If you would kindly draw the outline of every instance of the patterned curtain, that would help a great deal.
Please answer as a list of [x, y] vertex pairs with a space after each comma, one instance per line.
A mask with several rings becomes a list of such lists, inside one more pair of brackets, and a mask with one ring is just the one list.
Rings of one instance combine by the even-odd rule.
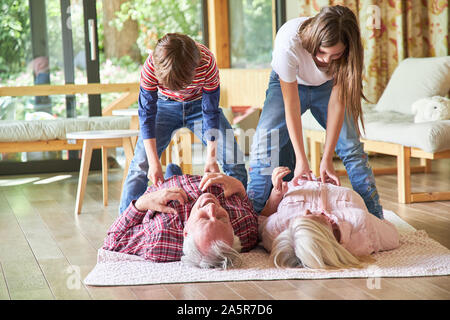
[[315, 16], [323, 6], [334, 5], [343, 5], [348, 7], [358, 16], [365, 52], [364, 93], [371, 102], [376, 103], [380, 97], [398, 63], [408, 57], [422, 57], [445, 56], [449, 54], [448, 46], [449, 16], [448, 0], [299, 0], [300, 4], [299, 16]]

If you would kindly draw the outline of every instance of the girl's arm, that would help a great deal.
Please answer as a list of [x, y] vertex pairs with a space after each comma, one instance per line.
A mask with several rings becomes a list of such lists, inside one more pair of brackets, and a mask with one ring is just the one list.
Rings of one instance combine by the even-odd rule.
[[345, 106], [339, 99], [339, 87], [337, 85], [333, 87], [328, 104], [326, 138], [324, 146], [324, 151], [320, 166], [320, 176], [322, 182], [329, 182], [333, 181], [336, 185], [340, 186], [340, 182], [338, 177], [335, 172], [333, 165], [333, 158], [334, 152], [344, 120], [345, 112]]
[[294, 150], [296, 158], [296, 164], [293, 181], [294, 185], [297, 185], [298, 179], [304, 176], [309, 180], [312, 180], [311, 173], [304, 148], [302, 130], [300, 98], [299, 98], [297, 82], [285, 82], [280, 79], [280, 83], [285, 109], [286, 122], [289, 134]]

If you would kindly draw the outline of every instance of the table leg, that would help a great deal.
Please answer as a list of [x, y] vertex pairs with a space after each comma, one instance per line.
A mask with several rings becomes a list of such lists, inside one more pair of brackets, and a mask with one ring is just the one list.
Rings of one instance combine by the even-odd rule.
[[133, 158], [134, 154], [133, 147], [133, 143], [132, 138], [123, 138], [123, 147], [126, 158], [123, 176], [122, 183], [122, 189], [127, 175], [128, 173], [129, 166]]
[[81, 163], [80, 167], [79, 180], [77, 189], [77, 193], [75, 210], [75, 214], [80, 214], [81, 212], [82, 205], [88, 177], [90, 164], [92, 156], [92, 149], [93, 151], [92, 143], [88, 140], [84, 140], [83, 145]]
[[102, 176], [103, 196], [103, 205], [106, 206], [108, 205], [108, 172], [107, 153], [107, 148], [103, 146], [101, 147], [102, 155]]
[[[139, 120], [138, 116], [132, 116], [131, 118], [130, 129], [133, 130], [139, 130]], [[133, 147], [133, 149], [135, 148], [138, 137], [139, 136], [134, 136], [136, 137], [132, 137], [131, 139]]]

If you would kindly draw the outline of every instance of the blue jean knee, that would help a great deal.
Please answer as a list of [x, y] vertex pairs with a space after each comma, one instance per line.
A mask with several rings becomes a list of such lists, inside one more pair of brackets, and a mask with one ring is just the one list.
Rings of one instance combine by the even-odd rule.
[[375, 178], [371, 167], [370, 167], [368, 155], [364, 150], [364, 147], [357, 133], [352, 120], [346, 117], [342, 127], [336, 148], [336, 152], [342, 161], [346, 169], [348, 176], [353, 188], [363, 199], [369, 212], [378, 218], [383, 219], [383, 210], [379, 200], [379, 195], [376, 187]]
[[140, 134], [136, 144], [134, 155], [129, 167], [128, 173], [123, 186], [121, 198], [119, 206], [119, 214], [122, 214], [127, 208], [130, 204], [132, 200], [138, 199], [147, 189], [149, 180], [147, 176], [149, 166], [143, 142]]

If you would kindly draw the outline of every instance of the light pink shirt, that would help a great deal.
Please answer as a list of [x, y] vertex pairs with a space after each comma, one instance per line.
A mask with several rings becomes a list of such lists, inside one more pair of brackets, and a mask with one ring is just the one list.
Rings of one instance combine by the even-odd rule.
[[311, 181], [301, 180], [299, 186], [294, 186], [290, 181], [288, 185], [288, 190], [279, 204], [277, 212], [268, 217], [259, 216], [259, 234], [262, 239], [263, 246], [270, 252], [275, 238], [288, 227], [290, 220], [298, 216], [304, 216], [307, 208], [312, 212], [323, 212], [339, 226], [341, 236], [340, 243], [351, 253], [356, 256], [365, 256], [380, 251], [393, 249], [399, 247], [399, 233], [393, 224], [386, 220], [382, 220], [369, 213], [362, 198], [354, 191], [348, 188], [336, 186], [328, 183], [325, 184], [317, 181]]

